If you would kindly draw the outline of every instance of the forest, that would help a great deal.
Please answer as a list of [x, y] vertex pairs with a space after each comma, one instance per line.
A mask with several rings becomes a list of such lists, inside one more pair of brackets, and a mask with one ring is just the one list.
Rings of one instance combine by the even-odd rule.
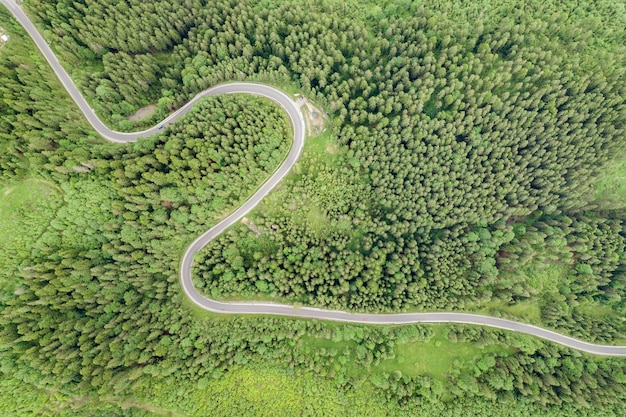
[[[247, 218], [207, 246], [195, 258], [193, 284], [211, 298], [266, 300], [364, 312], [472, 311], [529, 322], [595, 343], [626, 344], [626, 193], [621, 194], [626, 120], [626, 9], [610, 1], [501, 1], [376, 2], [187, 0], [183, 2], [28, 0], [23, 5], [99, 116], [112, 128], [130, 131], [152, 125], [208, 86], [231, 80], [261, 81], [308, 97], [330, 116], [324, 134], [308, 136], [304, 153], [290, 175]], [[618, 416], [626, 414], [626, 360], [587, 355], [536, 338], [499, 330], [457, 325], [366, 326], [259, 316], [219, 316], [195, 309], [183, 296], [177, 277], [181, 254], [191, 241], [242, 203], [279, 165], [290, 148], [291, 127], [282, 110], [267, 99], [236, 95], [205, 98], [187, 115], [155, 136], [125, 145], [107, 143], [94, 133], [21, 27], [0, 6], [0, 28], [11, 36], [0, 48], [0, 335], [2, 415], [356, 415], [475, 415]], [[139, 121], [130, 116], [148, 105], [154, 111]]]

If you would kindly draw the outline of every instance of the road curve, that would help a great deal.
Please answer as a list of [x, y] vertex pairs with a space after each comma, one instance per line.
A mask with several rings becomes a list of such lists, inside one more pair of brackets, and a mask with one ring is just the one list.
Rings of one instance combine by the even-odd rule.
[[262, 302], [222, 302], [210, 299], [199, 293], [193, 286], [191, 276], [193, 257], [199, 250], [236, 222], [260, 202], [278, 183], [289, 171], [300, 155], [304, 142], [305, 130], [303, 117], [298, 107], [290, 97], [273, 87], [251, 83], [236, 83], [219, 85], [201, 92], [183, 107], [152, 128], [140, 132], [126, 133], [113, 131], [103, 124], [81, 94], [48, 45], [15, 0], [0, 0], [27, 31], [43, 54], [66, 89], [96, 131], [110, 142], [130, 142], [159, 132], [160, 126], [173, 122], [188, 111], [196, 101], [205, 96], [229, 93], [248, 93], [268, 97], [282, 106], [291, 120], [294, 130], [294, 137], [292, 147], [285, 161], [252, 197], [225, 219], [199, 237], [186, 249], [181, 262], [180, 275], [183, 291], [191, 301], [202, 309], [216, 313], [237, 314], [265, 314], [325, 320], [384, 325], [418, 323], [459, 323], [486, 326], [519, 332], [542, 338], [568, 347], [593, 354], [611, 356], [626, 356], [626, 346], [608, 346], [589, 343], [535, 326], [505, 319], [474, 314], [449, 312], [380, 314], [351, 313], [343, 311], [321, 309]]

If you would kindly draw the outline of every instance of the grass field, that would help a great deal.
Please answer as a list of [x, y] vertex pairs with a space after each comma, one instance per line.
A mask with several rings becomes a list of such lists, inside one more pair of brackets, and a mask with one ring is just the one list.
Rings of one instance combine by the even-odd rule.
[[514, 317], [518, 318], [522, 321], [533, 324], [540, 324], [541, 320], [541, 311], [537, 301], [523, 301], [510, 305], [496, 300], [485, 304], [481, 309], [476, 311], [478, 313], [488, 315], [493, 315], [496, 311], [508, 313]]
[[626, 207], [626, 159], [619, 161], [608, 166], [605, 174], [599, 178], [596, 184], [596, 197], [602, 206], [607, 206], [607, 208], [621, 208]]
[[[443, 380], [449, 372], [454, 369], [469, 365], [476, 359], [490, 352], [503, 352], [502, 348], [497, 345], [490, 345], [483, 347], [471, 342], [451, 342], [447, 336], [449, 329], [449, 325], [430, 325], [434, 333], [427, 342], [415, 341], [396, 344], [393, 349], [396, 356], [392, 359], [386, 359], [368, 369], [360, 367], [348, 367], [348, 376], [356, 377], [363, 375], [369, 375], [384, 372], [388, 374], [398, 370], [404, 375], [413, 376], [426, 375]], [[347, 348], [354, 350], [356, 343], [349, 341], [341, 341], [305, 336], [302, 341], [308, 346], [314, 348], [335, 349], [340, 352]], [[327, 326], [334, 326], [330, 322]]]
[[374, 372], [380, 370], [390, 373], [399, 370], [402, 374], [411, 376], [426, 375], [443, 380], [449, 372], [455, 368], [461, 368], [469, 365], [476, 359], [490, 352], [501, 352], [502, 348], [497, 345], [490, 345], [482, 347], [470, 342], [452, 342], [447, 338], [448, 327], [443, 325], [433, 325], [434, 335], [428, 342], [410, 342], [398, 345], [393, 349], [396, 353], [396, 358], [382, 361], [378, 366], [374, 368]]
[[6, 284], [10, 289], [12, 286], [11, 277], [15, 276], [20, 266], [20, 260], [27, 257], [32, 247], [54, 216], [58, 208], [62, 203], [59, 190], [47, 183], [36, 179], [28, 179], [21, 182], [8, 185], [0, 190], [0, 254], [0, 285], [4, 291]]

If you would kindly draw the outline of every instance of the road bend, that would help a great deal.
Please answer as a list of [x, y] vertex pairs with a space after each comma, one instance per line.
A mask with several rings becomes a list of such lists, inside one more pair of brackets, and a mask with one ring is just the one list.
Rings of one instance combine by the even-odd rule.
[[60, 63], [48, 44], [42, 37], [16, 0], [0, 0], [29, 34], [52, 68], [64, 87], [78, 106], [94, 129], [107, 140], [120, 143], [133, 142], [141, 138], [158, 133], [163, 126], [173, 123], [190, 110], [197, 101], [204, 97], [221, 94], [245, 93], [266, 97], [277, 103], [285, 110], [292, 124], [294, 137], [290, 151], [283, 163], [257, 191], [254, 195], [223, 220], [194, 240], [184, 253], [180, 267], [181, 286], [185, 294], [195, 305], [210, 312], [229, 314], [263, 314], [332, 321], [384, 325], [398, 325], [416, 323], [456, 323], [485, 326], [528, 334], [574, 349], [597, 355], [616, 356], [626, 356], [626, 346], [609, 346], [590, 343], [539, 327], [506, 319], [474, 314], [454, 312], [441, 312], [378, 314], [356, 313], [341, 311], [263, 302], [224, 302], [213, 300], [199, 293], [193, 285], [191, 275], [193, 260], [195, 254], [229, 227], [234, 224], [257, 205], [284, 177], [299, 158], [304, 144], [305, 134], [305, 126], [302, 113], [292, 98], [276, 88], [266, 85], [254, 83], [231, 83], [218, 85], [201, 92], [181, 108], [153, 127], [143, 131], [129, 133], [112, 131], [97, 116]]

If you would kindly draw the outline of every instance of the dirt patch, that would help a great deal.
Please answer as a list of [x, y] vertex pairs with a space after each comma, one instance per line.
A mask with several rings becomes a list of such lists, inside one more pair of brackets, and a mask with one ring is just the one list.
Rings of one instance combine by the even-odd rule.
[[326, 130], [326, 124], [329, 119], [328, 115], [324, 113], [321, 109], [313, 104], [306, 97], [300, 96], [296, 98], [296, 103], [300, 108], [304, 117], [308, 136], [316, 136], [322, 133]]
[[157, 108], [157, 104], [151, 104], [137, 110], [133, 115], [127, 117], [128, 121], [137, 121], [151, 116]]
[[330, 154], [336, 154], [340, 153], [339, 147], [338, 146], [333, 144], [334, 145], [330, 145], [325, 148], [325, 151]]
[[258, 228], [253, 222], [253, 221], [245, 217], [243, 217], [241, 221], [241, 223], [245, 225], [258, 236], [259, 236], [262, 234], [260, 230]]

